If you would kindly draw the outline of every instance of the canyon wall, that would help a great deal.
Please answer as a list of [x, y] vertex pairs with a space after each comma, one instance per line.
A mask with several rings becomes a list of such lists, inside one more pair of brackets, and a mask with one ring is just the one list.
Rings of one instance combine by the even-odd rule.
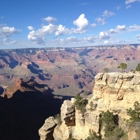
[[[65, 100], [61, 107], [61, 121], [62, 121], [61, 125], [57, 125], [51, 132], [53, 132], [53, 134], [54, 140], [66, 140], [69, 138], [75, 138], [79, 140], [83, 140], [87, 138], [89, 135], [89, 130], [92, 130], [98, 133], [100, 128], [99, 123], [99, 117], [102, 111], [106, 111], [109, 110], [109, 111], [114, 113], [114, 115], [118, 115], [119, 119], [118, 118], [119, 127], [121, 127], [128, 135], [128, 139], [126, 140], [132, 140], [132, 138], [137, 138], [132, 130], [130, 135], [129, 129], [126, 126], [126, 121], [123, 120], [125, 119], [129, 119], [129, 117], [127, 114], [126, 109], [130, 108], [131, 107], [132, 109], [135, 101], [140, 101], [140, 73], [119, 73], [115, 72], [111, 73], [98, 73], [95, 77], [95, 82], [93, 92], [93, 96], [89, 99], [87, 104], [85, 113], [83, 114], [78, 110], [76, 109], [74, 105], [75, 99], [73, 98], [70, 100]], [[44, 125], [39, 131], [39, 134], [41, 138], [41, 140], [49, 140], [46, 136], [45, 132], [47, 132], [45, 128], [44, 130]], [[44, 136], [40, 135], [40, 131], [43, 131]], [[91, 101], [93, 104], [92, 109], [91, 106]], [[50, 130], [50, 128], [47, 129]], [[45, 137], [45, 139], [42, 138]]]

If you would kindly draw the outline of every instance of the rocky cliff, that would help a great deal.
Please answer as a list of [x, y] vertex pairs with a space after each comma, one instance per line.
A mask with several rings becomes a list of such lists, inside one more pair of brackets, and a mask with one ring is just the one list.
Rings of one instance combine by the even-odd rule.
[[[113, 114], [118, 116], [118, 125], [126, 132], [128, 136], [127, 140], [131, 140], [137, 138], [138, 138], [137, 134], [133, 131], [127, 128], [125, 119], [129, 119], [129, 115], [128, 117], [126, 110], [127, 109], [131, 107], [132, 109], [135, 101], [140, 101], [140, 73], [118, 73], [112, 72], [114, 73], [98, 73], [95, 77], [95, 81], [92, 98], [88, 99], [85, 109], [86, 109], [84, 113], [82, 113], [78, 110], [76, 108], [74, 103], [76, 99], [72, 98], [69, 102], [69, 100], [65, 100], [61, 107], [61, 121], [62, 123], [58, 125], [54, 128], [48, 128], [48, 125], [47, 128], [48, 130], [43, 126], [39, 131], [40, 139], [43, 140], [66, 140], [70, 138], [74, 138], [80, 140], [85, 140], [89, 135], [89, 131], [92, 130], [98, 133], [100, 130], [102, 134], [105, 133], [99, 129], [101, 129], [99, 124], [99, 120], [101, 112], [109, 110], [111, 112], [113, 112]], [[48, 138], [46, 133], [51, 129], [51, 134], [53, 131], [53, 138], [51, 139]], [[40, 132], [44, 132], [43, 135]], [[48, 121], [44, 121], [47, 122], [48, 124]], [[51, 118], [47, 119], [48, 120]]]

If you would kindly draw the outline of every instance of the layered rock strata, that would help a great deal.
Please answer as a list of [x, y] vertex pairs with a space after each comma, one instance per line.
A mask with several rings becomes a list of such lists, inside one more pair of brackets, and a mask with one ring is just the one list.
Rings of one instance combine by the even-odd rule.
[[[108, 110], [112, 112], [116, 115], [118, 116], [118, 121], [119, 127], [120, 127], [126, 132], [128, 132], [128, 140], [130, 140], [134, 139], [138, 137], [136, 133], [135, 132], [130, 130], [131, 128], [126, 127], [126, 121], [123, 120], [125, 119], [129, 119], [129, 117], [127, 114], [126, 109], [130, 108], [131, 107], [132, 109], [135, 101], [140, 101], [140, 73], [120, 73], [115, 72], [111, 73], [98, 73], [95, 77], [95, 81], [92, 98], [88, 100], [85, 113], [83, 115], [78, 109], [77, 111], [74, 105], [75, 100], [73, 97], [70, 101], [68, 100], [64, 101], [61, 108], [61, 118], [62, 124], [55, 127], [54, 130], [53, 136], [54, 140], [66, 140], [69, 138], [75, 138], [79, 140], [85, 140], [89, 135], [89, 131], [92, 130], [96, 132], [97, 133], [100, 131], [99, 120], [100, 115], [102, 111], [106, 111]], [[91, 103], [92, 101], [93, 105], [91, 107]], [[101, 132], [102, 134], [105, 132]], [[44, 139], [48, 140], [48, 138]], [[130, 134], [133, 133], [132, 135]]]

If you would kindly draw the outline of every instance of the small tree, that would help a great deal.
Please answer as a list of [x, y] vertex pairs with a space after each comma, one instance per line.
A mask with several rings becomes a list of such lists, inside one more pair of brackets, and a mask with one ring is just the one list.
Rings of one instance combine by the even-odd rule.
[[62, 121], [61, 120], [61, 115], [59, 114], [58, 113], [55, 117], [56, 120], [58, 125], [61, 125]]
[[136, 68], [136, 71], [140, 71], [140, 63], [139, 63]]
[[92, 101], [90, 103], [90, 110], [93, 110], [94, 105]]
[[85, 106], [86, 108], [86, 101], [87, 100], [83, 99], [79, 94], [75, 96], [75, 100], [74, 104], [77, 110], [80, 110], [81, 113], [84, 114], [86, 110]]
[[130, 117], [130, 120], [133, 122], [140, 122], [140, 104], [137, 100], [134, 104], [134, 109], [131, 108], [127, 109], [127, 113]]
[[108, 73], [109, 71], [109, 69], [108, 68], [104, 68], [104, 72]]
[[108, 111], [104, 112], [102, 112], [102, 116], [100, 120], [102, 124], [102, 126], [104, 126], [105, 135], [103, 136], [108, 137], [111, 135], [112, 135], [114, 130], [117, 125], [117, 122], [115, 117], [112, 112]]
[[127, 64], [125, 63], [120, 63], [120, 65], [116, 68], [120, 69], [121, 67], [122, 71], [127, 68]]

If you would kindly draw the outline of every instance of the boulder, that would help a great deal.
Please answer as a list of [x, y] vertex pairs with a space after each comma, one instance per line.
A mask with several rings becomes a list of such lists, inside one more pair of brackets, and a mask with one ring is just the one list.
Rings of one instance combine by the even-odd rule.
[[40, 140], [54, 140], [53, 135], [54, 128], [56, 127], [56, 123], [55, 122], [54, 117], [50, 117], [46, 119], [44, 124], [39, 130], [39, 132]]

